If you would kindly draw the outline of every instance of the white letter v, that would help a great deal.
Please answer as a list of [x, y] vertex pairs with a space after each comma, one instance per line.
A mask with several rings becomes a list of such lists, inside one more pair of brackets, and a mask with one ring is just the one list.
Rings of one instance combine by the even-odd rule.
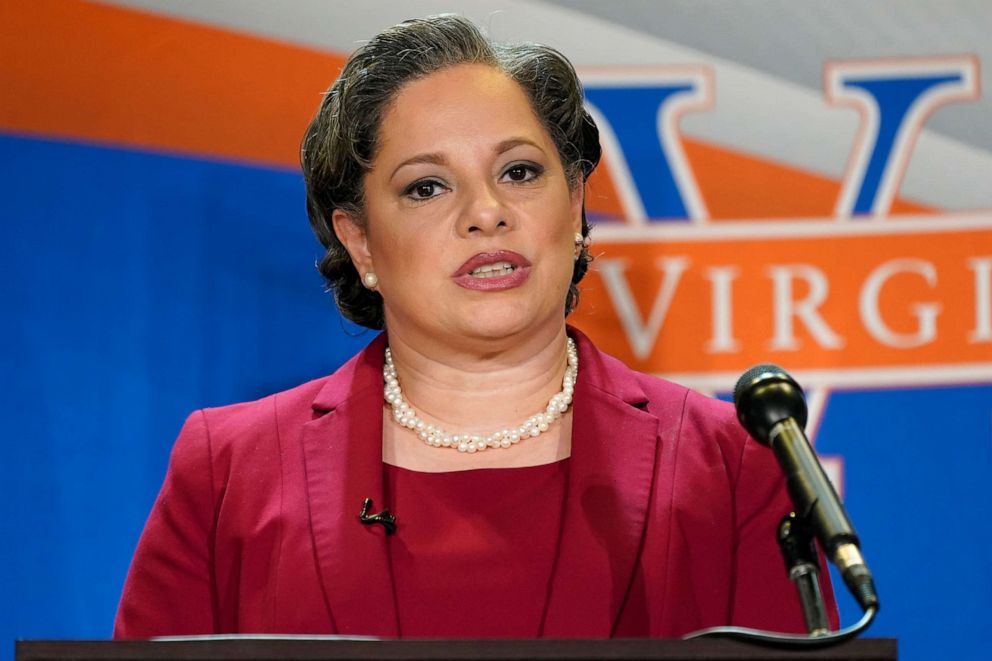
[[689, 268], [690, 260], [685, 257], [663, 257], [656, 262], [663, 272], [662, 283], [652, 305], [646, 325], [643, 321], [624, 274], [628, 267], [628, 259], [597, 259], [596, 266], [606, 286], [607, 291], [623, 327], [634, 354], [641, 361], [650, 355], [663, 324], [682, 275]]

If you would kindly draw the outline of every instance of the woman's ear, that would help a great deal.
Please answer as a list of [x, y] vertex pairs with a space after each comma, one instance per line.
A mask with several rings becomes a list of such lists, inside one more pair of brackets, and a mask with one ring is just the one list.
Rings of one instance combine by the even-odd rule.
[[352, 215], [340, 209], [335, 209], [332, 213], [332, 223], [335, 233], [349, 254], [353, 264], [360, 275], [373, 271], [372, 258], [368, 248], [367, 231], [354, 219]]

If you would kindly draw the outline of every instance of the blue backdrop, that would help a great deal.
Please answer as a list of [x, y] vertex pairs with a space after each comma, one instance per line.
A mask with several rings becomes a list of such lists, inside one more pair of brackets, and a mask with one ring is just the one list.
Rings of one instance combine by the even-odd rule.
[[186, 415], [196, 408], [255, 398], [330, 372], [374, 336], [341, 320], [313, 264], [320, 251], [306, 220], [302, 180], [299, 173], [7, 136], [0, 138], [2, 258], [0, 264], [5, 318], [1, 328], [5, 433], [0, 449], [0, 482], [3, 486], [0, 621], [0, 659], [12, 658], [14, 637], [108, 637], [130, 556], [163, 476], [171, 443]]
[[[0, 623], [0, 661], [12, 658], [12, 638], [100, 638], [110, 636], [114, 611], [132, 551], [165, 470], [169, 447], [185, 416], [196, 408], [254, 398], [329, 372], [373, 337], [340, 319], [312, 264], [321, 252], [306, 223], [302, 179], [296, 172], [7, 135], [0, 138], [3, 323], [0, 327], [5, 436], [0, 444], [0, 482], [3, 486]], [[904, 659], [981, 658], [992, 642], [986, 617], [992, 598], [992, 574], [985, 556], [992, 542], [988, 524], [992, 508], [983, 487], [992, 467], [992, 385], [963, 387], [833, 393], [818, 443], [820, 452], [843, 455], [849, 506], [878, 579], [884, 607], [872, 634], [900, 637]], [[842, 599], [845, 622], [858, 617], [849, 599]]]

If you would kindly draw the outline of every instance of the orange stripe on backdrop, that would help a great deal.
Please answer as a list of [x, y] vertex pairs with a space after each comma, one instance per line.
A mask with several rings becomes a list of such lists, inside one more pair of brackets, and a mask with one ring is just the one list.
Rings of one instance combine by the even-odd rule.
[[[582, 303], [570, 320], [589, 334], [603, 348], [636, 369], [652, 372], [697, 373], [739, 371], [754, 363], [772, 361], [799, 369], [901, 367], [992, 362], [992, 331], [989, 327], [988, 268], [975, 265], [992, 259], [992, 219], [983, 229], [952, 231], [894, 231], [871, 235], [844, 234], [842, 226], [815, 237], [694, 238], [644, 239], [625, 242], [597, 241], [594, 245], [598, 258], [582, 286]], [[652, 309], [663, 310], [665, 278], [673, 289], [667, 313], [652, 333], [648, 327]], [[824, 288], [823, 301], [809, 305], [816, 317], [802, 315], [802, 301], [816, 297], [817, 278]], [[720, 300], [717, 272], [725, 277], [723, 312], [717, 312], [713, 302]], [[928, 337], [925, 319], [935, 310], [934, 336]], [[831, 337], [814, 334], [818, 317]], [[787, 303], [775, 298], [788, 279]], [[716, 347], [713, 341], [721, 337], [730, 341]], [[791, 347], [775, 338], [793, 340]]]
[[[68, 0], [16, 0], [0, 3], [0, 129], [296, 167], [300, 138], [327, 87], [342, 66], [344, 57], [265, 39], [126, 9]], [[841, 185], [837, 181], [774, 162], [695, 140], [685, 140], [684, 147], [712, 219], [830, 217]], [[624, 216], [606, 158], [590, 182], [587, 201], [590, 212], [617, 218]], [[919, 212], [925, 208], [897, 199], [892, 213]]]
[[[712, 220], [826, 217], [833, 216], [841, 187], [840, 181], [779, 163], [701, 141], [688, 139], [683, 142], [687, 159], [691, 165], [701, 196], [705, 200]], [[928, 213], [930, 208], [896, 197], [889, 215]]]
[[302, 134], [326, 90], [342, 66], [344, 58], [273, 41], [139, 12], [69, 0], [12, 1], [0, 3], [0, 129], [160, 149], [296, 167]]
[[[683, 146], [701, 195], [707, 206], [712, 221], [727, 220], [821, 218], [833, 216], [841, 187], [840, 181], [770, 160], [695, 139], [683, 139]], [[586, 198], [588, 211], [608, 217], [621, 218], [624, 214], [614, 183], [609, 173], [610, 163], [605, 155], [603, 161], [590, 179]], [[933, 209], [902, 198], [895, 198], [889, 215], [931, 213]]]

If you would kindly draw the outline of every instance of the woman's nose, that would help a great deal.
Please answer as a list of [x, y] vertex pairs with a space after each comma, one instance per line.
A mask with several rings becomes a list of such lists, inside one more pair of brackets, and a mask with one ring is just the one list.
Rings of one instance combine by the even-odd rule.
[[500, 199], [497, 191], [490, 185], [480, 184], [463, 190], [466, 197], [460, 221], [460, 233], [467, 236], [473, 234], [491, 234], [506, 229], [509, 225], [506, 209]]

